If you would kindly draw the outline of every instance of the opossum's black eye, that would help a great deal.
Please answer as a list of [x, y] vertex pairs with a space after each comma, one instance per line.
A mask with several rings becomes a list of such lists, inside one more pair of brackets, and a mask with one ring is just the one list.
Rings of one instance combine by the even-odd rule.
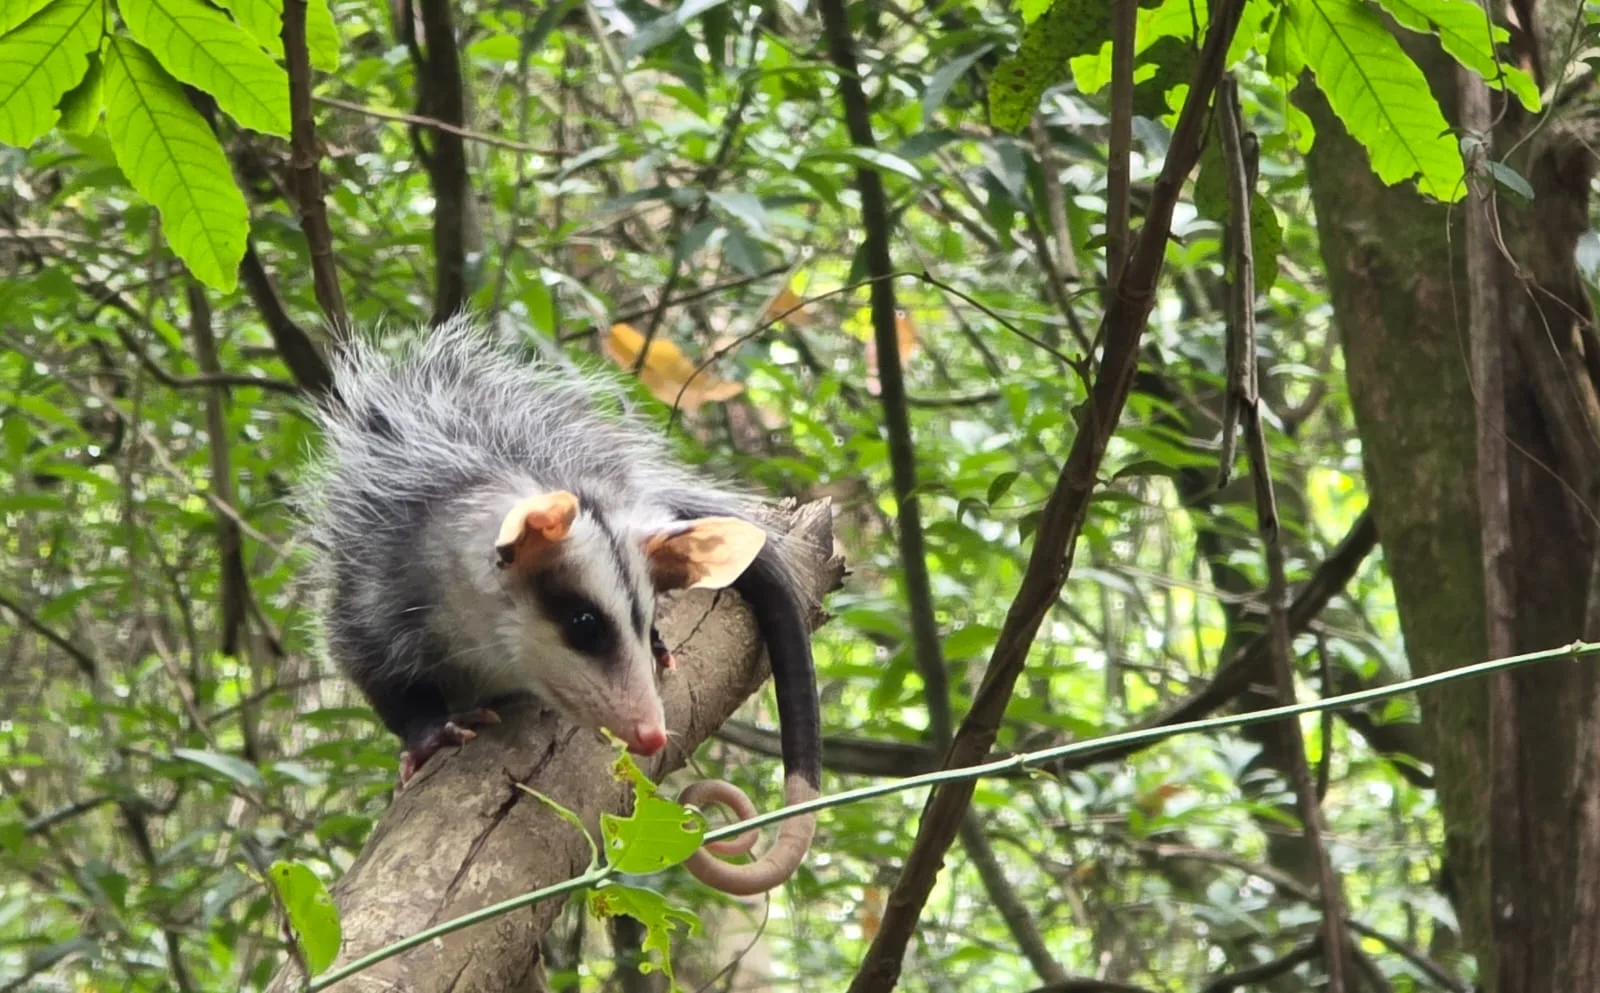
[[607, 620], [597, 611], [587, 608], [578, 608], [567, 615], [563, 623], [563, 635], [570, 647], [579, 652], [592, 655], [603, 654], [609, 646], [611, 627]]

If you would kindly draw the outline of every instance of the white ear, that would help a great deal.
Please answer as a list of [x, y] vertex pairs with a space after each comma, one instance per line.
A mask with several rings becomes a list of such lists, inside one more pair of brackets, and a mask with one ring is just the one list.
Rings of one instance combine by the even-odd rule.
[[564, 490], [525, 498], [518, 502], [503, 519], [496, 543], [499, 564], [502, 568], [511, 567], [523, 572], [531, 570], [550, 547], [567, 536], [579, 510], [577, 498]]
[[642, 541], [643, 551], [649, 563], [652, 580], [658, 591], [699, 588], [719, 589], [728, 586], [741, 576], [764, 547], [767, 533], [757, 525], [732, 517], [709, 517], [674, 525], [646, 536]]

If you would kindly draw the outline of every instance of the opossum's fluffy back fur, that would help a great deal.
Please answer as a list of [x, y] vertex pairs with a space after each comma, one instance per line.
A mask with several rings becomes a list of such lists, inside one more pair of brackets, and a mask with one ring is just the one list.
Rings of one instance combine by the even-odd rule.
[[[565, 488], [609, 510], [640, 519], [711, 515], [739, 516], [762, 524], [754, 497], [688, 468], [674, 456], [657, 426], [627, 411], [618, 379], [598, 373], [583, 374], [527, 358], [515, 344], [468, 317], [458, 317], [437, 328], [410, 330], [386, 340], [376, 333], [352, 338], [332, 358], [336, 394], [316, 403], [311, 412], [324, 437], [324, 452], [307, 467], [298, 499], [313, 554], [311, 581], [324, 592], [346, 580], [355, 555], [363, 573], [427, 580], [397, 558], [407, 552], [384, 538], [413, 530], [454, 499], [475, 487], [526, 479], [551, 488]], [[769, 530], [774, 566], [798, 600], [809, 601], [796, 572], [793, 539]], [[437, 592], [418, 588], [412, 595], [428, 601]]]

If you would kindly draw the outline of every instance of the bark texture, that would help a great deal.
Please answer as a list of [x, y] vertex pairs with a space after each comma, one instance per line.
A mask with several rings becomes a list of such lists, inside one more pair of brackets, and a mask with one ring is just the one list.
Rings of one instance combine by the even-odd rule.
[[[1487, 655], [1487, 624], [1477, 496], [1474, 387], [1470, 376], [1462, 208], [1427, 203], [1409, 186], [1383, 187], [1363, 153], [1312, 86], [1302, 86], [1295, 97], [1318, 129], [1308, 174], [1375, 516], [1393, 582], [1410, 662], [1419, 674], [1453, 668]], [[1600, 988], [1600, 869], [1591, 868], [1600, 849], [1600, 807], [1595, 802], [1599, 700], [1592, 664], [1537, 666], [1514, 674], [1510, 693], [1513, 789], [1523, 825], [1509, 843], [1510, 865], [1491, 867], [1492, 785], [1489, 696], [1482, 680], [1430, 690], [1421, 700], [1446, 830], [1445, 857], [1466, 942], [1488, 992], [1586, 993]], [[1575, 267], [1575, 240], [1585, 227], [1593, 159], [1581, 147], [1593, 139], [1559, 120], [1535, 123], [1513, 109], [1501, 116], [1494, 147], [1518, 150], [1510, 161], [1536, 190], [1533, 203], [1520, 203], [1500, 190], [1496, 278], [1506, 317], [1496, 325], [1503, 344], [1515, 653], [1552, 647], [1597, 633], [1584, 622], [1594, 568], [1596, 431], [1594, 319]], [[1490, 924], [1491, 871], [1500, 871], [1521, 942], [1512, 973], [1498, 977]], [[1402, 31], [1450, 121], [1458, 122], [1454, 62]]]
[[[582, 873], [590, 851], [584, 837], [516, 783], [538, 790], [581, 816], [597, 838], [600, 813], [625, 813], [631, 806], [631, 790], [610, 774], [615, 752], [599, 737], [532, 709], [502, 713], [503, 722], [459, 750], [439, 752], [395, 800], [354, 864], [333, 889], [345, 937], [335, 968], [428, 927]], [[661, 680], [672, 744], [657, 758], [640, 764], [656, 780], [683, 766], [694, 751], [759, 687], [767, 676], [766, 656], [751, 616], [735, 593], [698, 590], [665, 598], [658, 614], [659, 629], [678, 660], [678, 669]], [[540, 970], [539, 941], [564, 903], [557, 898], [460, 930], [384, 962], [331, 988], [339, 993], [533, 990]], [[811, 549], [807, 585], [818, 601], [842, 581], [844, 564], [833, 553], [830, 504], [821, 500], [786, 513], [788, 529]], [[268, 989], [279, 993], [298, 988], [299, 968], [287, 963]], [[752, 798], [761, 810], [782, 801], [777, 790]]]

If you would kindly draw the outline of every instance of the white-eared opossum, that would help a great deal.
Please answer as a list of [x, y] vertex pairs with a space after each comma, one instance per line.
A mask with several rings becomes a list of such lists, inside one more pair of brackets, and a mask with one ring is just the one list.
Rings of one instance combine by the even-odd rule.
[[[582, 726], [611, 730], [636, 753], [653, 755], [668, 743], [656, 671], [673, 665], [653, 623], [656, 593], [692, 587], [735, 588], [751, 608], [768, 651], [777, 696], [788, 803], [818, 796], [820, 773], [819, 713], [807, 615], [812, 606], [797, 572], [790, 538], [762, 526], [754, 500], [715, 484], [679, 462], [647, 423], [603, 412], [594, 401], [618, 383], [522, 360], [517, 349], [465, 316], [434, 329], [410, 331], [391, 343], [357, 335], [333, 356], [335, 394], [311, 405], [325, 445], [308, 470], [300, 495], [312, 547], [312, 573], [327, 650], [402, 743], [401, 784], [441, 748], [473, 739], [473, 727], [498, 720], [490, 706], [495, 700], [529, 692]], [[776, 845], [754, 864], [734, 865], [698, 851], [687, 867], [702, 881], [732, 894], [760, 893], [788, 879], [809, 848], [815, 817], [806, 815], [784, 821]], [[750, 839], [717, 847], [722, 853], [748, 850]], [[701, 788], [696, 795], [727, 800], [727, 793]]]

